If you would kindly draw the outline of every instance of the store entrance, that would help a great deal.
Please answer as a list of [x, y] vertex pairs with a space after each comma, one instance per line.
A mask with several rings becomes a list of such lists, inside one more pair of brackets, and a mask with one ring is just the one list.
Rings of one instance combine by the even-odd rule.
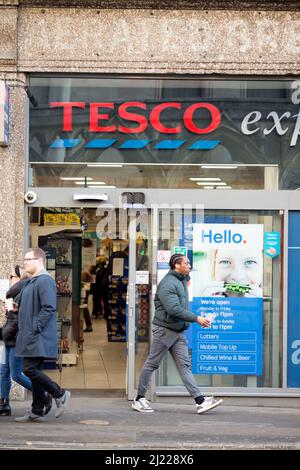
[[[130, 377], [138, 376], [148, 352], [149, 340], [150, 305], [151, 287], [150, 260], [148, 233], [142, 231], [135, 215], [134, 220], [134, 229], [130, 228], [130, 216], [126, 211], [115, 210], [113, 224], [107, 222], [107, 214], [99, 214], [96, 208], [78, 209], [34, 207], [29, 209], [29, 245], [44, 248], [47, 258], [47, 269], [56, 281], [57, 291], [57, 325], [59, 340], [57, 361], [47, 361], [46, 365], [49, 375], [64, 387], [70, 389], [89, 389], [126, 391], [128, 396]], [[134, 331], [134, 337], [129, 339], [129, 331]], [[134, 240], [130, 239], [129, 230], [133, 233]], [[134, 350], [134, 354], [128, 354], [128, 350]], [[130, 296], [130, 286], [134, 294]]]

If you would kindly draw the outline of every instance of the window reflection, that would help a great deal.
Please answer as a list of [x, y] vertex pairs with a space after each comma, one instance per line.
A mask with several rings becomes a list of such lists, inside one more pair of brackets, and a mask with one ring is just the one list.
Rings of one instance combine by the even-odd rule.
[[130, 165], [99, 167], [89, 167], [85, 165], [45, 165], [31, 164], [32, 176], [31, 185], [42, 187], [72, 187], [77, 188], [98, 186], [112, 186], [122, 188], [155, 188], [208, 189], [277, 189], [277, 167], [270, 167], [275, 169], [275, 177], [266, 179], [266, 168], [258, 166], [237, 166], [233, 169], [229, 168], [203, 168], [197, 165]]

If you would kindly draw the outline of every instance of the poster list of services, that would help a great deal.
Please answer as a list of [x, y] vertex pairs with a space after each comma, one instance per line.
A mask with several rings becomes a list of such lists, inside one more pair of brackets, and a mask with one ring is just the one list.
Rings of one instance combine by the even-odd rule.
[[231, 374], [262, 375], [262, 298], [251, 298], [219, 297], [194, 297], [191, 310], [201, 316], [216, 315], [209, 328], [203, 328], [197, 323], [192, 324], [192, 371], [196, 374]]

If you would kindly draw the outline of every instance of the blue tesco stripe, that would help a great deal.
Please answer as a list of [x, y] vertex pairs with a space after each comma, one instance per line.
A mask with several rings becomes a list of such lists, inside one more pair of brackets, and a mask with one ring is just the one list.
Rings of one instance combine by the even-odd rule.
[[[117, 142], [117, 139], [93, 139], [83, 147], [87, 149], [105, 149], [110, 147]], [[186, 141], [184, 140], [162, 140], [155, 145], [153, 149], [160, 150], [172, 150], [180, 148]], [[213, 149], [220, 144], [220, 140], [197, 140], [187, 150], [208, 150]], [[72, 148], [78, 145], [84, 139], [57, 139], [50, 144], [50, 148], [54, 149], [67, 148]], [[119, 147], [119, 149], [142, 149], [151, 143], [151, 140], [130, 139], [122, 143]]]
[[155, 149], [159, 149], [157, 150], [164, 149], [176, 149], [183, 145], [185, 142], [185, 140], [164, 140], [155, 145]]
[[149, 140], [136, 140], [132, 139], [124, 142], [120, 145], [119, 149], [141, 149], [147, 146], [151, 141]]
[[51, 143], [50, 148], [58, 149], [61, 148], [72, 148], [79, 144], [80, 143], [82, 139], [56, 139], [55, 141]]
[[116, 139], [94, 139], [87, 144], [86, 143], [85, 148], [108, 148], [112, 146], [116, 141]]
[[220, 141], [218, 140], [199, 140], [195, 142], [187, 149], [192, 150], [208, 150], [213, 149], [218, 145], [220, 144]]

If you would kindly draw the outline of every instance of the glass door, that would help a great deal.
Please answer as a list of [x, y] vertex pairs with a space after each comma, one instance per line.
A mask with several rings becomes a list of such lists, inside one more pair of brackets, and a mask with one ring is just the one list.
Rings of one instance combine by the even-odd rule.
[[[158, 283], [168, 271], [168, 259], [174, 252], [184, 252], [190, 259], [192, 266], [190, 290], [190, 308], [194, 313], [203, 314], [210, 311], [211, 307], [201, 308], [204, 297], [207, 305], [214, 305], [221, 300], [226, 307], [218, 310], [217, 319], [210, 332], [197, 345], [200, 350], [196, 353], [192, 326], [187, 331], [187, 336], [193, 371], [201, 390], [206, 388], [205, 393], [224, 392], [230, 388], [234, 390], [245, 390], [282, 387], [283, 322], [282, 309], [282, 287], [281, 283], [283, 258], [279, 248], [282, 243], [282, 215], [279, 211], [225, 210], [193, 210], [169, 209], [158, 209], [156, 271]], [[166, 391], [166, 387], [172, 387], [172, 391], [182, 391], [183, 386], [171, 356], [168, 354], [162, 362], [156, 376], [156, 391]], [[267, 238], [277, 237], [278, 243], [276, 247], [268, 251]], [[214, 249], [206, 250], [204, 242], [214, 242]], [[246, 248], [247, 242], [253, 249], [251, 255]], [[236, 247], [240, 240], [242, 245], [240, 253]], [[206, 289], [206, 282], [210, 283], [211, 289]], [[234, 245], [234, 253], [230, 245]], [[238, 261], [235, 253], [239, 253]]]
[[129, 275], [128, 288], [127, 311], [127, 359], [126, 390], [129, 401], [135, 397], [135, 396], [140, 373], [148, 353], [149, 347], [152, 316], [152, 255], [151, 232], [151, 212], [147, 209], [128, 209], [129, 257]]

